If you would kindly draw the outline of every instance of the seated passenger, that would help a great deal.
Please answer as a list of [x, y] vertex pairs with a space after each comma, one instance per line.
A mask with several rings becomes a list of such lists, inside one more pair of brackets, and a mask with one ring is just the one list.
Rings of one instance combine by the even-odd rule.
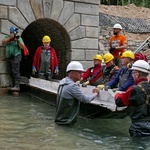
[[93, 58], [94, 62], [94, 66], [87, 69], [86, 72], [83, 73], [81, 78], [80, 83], [84, 83], [81, 85], [84, 87], [87, 85], [92, 85], [96, 86], [101, 83], [102, 69], [101, 65], [102, 61], [102, 56], [98, 54], [96, 54]]
[[114, 56], [110, 53], [106, 53], [103, 57], [105, 65], [104, 69], [103, 69], [102, 84], [105, 84], [114, 78], [118, 72], [119, 68], [119, 67], [115, 65], [114, 60]]
[[105, 89], [107, 89], [111, 88], [112, 89], [118, 87], [118, 89], [116, 90], [123, 91], [127, 90], [127, 88], [134, 84], [134, 80], [132, 76], [132, 70], [129, 69], [132, 67], [132, 62], [133, 64], [134, 60], [135, 57], [133, 52], [129, 50], [128, 50], [124, 52], [123, 53], [121, 57], [123, 67], [120, 69], [114, 79], [105, 84]]

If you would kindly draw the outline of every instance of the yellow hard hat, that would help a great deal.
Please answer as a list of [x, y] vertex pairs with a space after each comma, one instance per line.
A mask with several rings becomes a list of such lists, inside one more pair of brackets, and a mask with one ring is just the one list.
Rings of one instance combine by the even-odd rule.
[[51, 42], [51, 38], [49, 36], [45, 35], [42, 40], [43, 44], [45, 42]]
[[135, 55], [134, 54], [131, 50], [126, 50], [128, 51], [123, 52], [122, 57], [121, 55], [122, 58], [127, 57], [133, 59], [135, 59]]
[[102, 61], [102, 56], [98, 54], [97, 54], [92, 58], [95, 59]]
[[114, 59], [114, 56], [110, 53], [106, 53], [103, 57], [105, 63], [107, 63]]

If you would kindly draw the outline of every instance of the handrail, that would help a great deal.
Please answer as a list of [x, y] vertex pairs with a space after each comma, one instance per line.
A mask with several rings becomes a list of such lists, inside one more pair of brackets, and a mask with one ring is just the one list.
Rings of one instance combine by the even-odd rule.
[[137, 53], [141, 51], [146, 45], [150, 45], [150, 40], [149, 42], [150, 38], [150, 35], [138, 48], [133, 52], [136, 53]]

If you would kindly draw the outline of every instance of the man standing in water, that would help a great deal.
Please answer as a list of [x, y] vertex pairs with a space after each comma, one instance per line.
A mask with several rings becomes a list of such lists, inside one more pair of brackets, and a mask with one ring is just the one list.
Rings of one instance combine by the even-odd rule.
[[89, 96], [82, 93], [79, 86], [76, 82], [80, 80], [81, 76], [81, 75], [84, 71], [83, 67], [81, 63], [77, 61], [73, 61], [68, 64], [66, 71], [68, 75], [68, 76], [64, 78], [60, 81], [58, 90], [57, 94], [57, 106], [56, 110], [55, 123], [56, 123], [60, 125], [70, 125], [70, 126], [75, 124], [77, 120], [77, 117], [79, 112], [80, 102], [83, 102], [88, 103], [95, 99], [98, 95], [99, 94], [99, 90], [96, 88], [93, 89], [93, 94]]
[[150, 67], [148, 63], [146, 61], [142, 60], [137, 60], [133, 65], [131, 69], [132, 71], [132, 75], [134, 79], [134, 83], [135, 85], [129, 87], [125, 92], [121, 93], [117, 93], [115, 96], [116, 101], [116, 105], [120, 107], [125, 106], [127, 106], [127, 112], [132, 121], [132, 123], [129, 130], [131, 137], [141, 137], [145, 136], [146, 137], [150, 137], [150, 84], [147, 78], [150, 73]]

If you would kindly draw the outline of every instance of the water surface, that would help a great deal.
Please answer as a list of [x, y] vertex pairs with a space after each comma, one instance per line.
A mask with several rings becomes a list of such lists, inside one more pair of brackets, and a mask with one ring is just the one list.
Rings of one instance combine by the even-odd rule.
[[0, 96], [0, 150], [97, 150], [101, 149], [106, 150], [125, 150], [146, 149], [150, 149], [150, 142], [146, 140], [135, 142], [130, 138], [128, 131], [130, 124], [130, 120], [128, 117], [124, 119], [92, 119], [79, 118], [77, 124], [73, 127], [67, 127], [59, 126], [54, 123], [55, 107], [51, 106], [47, 104], [36, 100], [28, 94], [22, 94], [17, 97], [11, 95], [5, 96]]

